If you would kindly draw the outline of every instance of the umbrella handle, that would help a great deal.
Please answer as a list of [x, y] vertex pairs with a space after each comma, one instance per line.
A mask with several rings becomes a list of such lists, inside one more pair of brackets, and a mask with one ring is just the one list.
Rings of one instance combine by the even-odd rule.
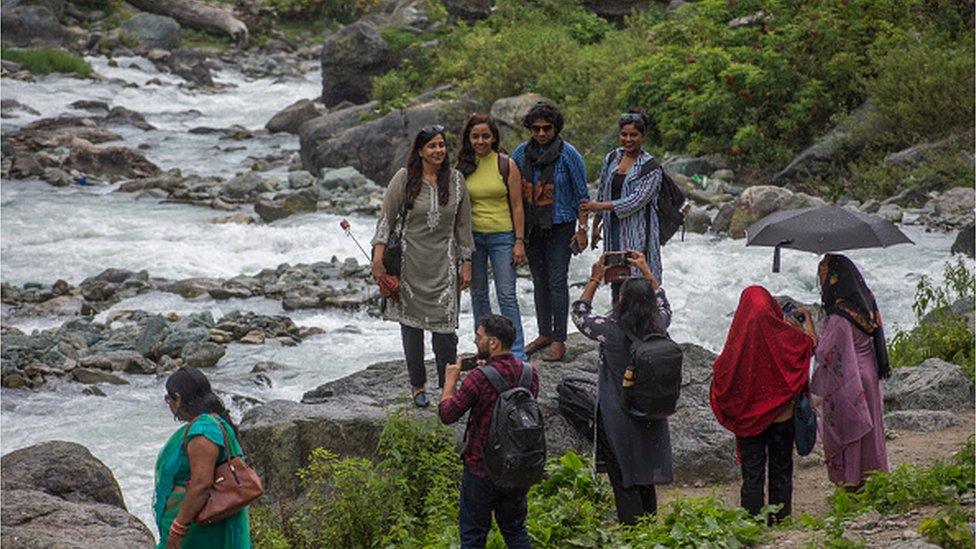
[[781, 247], [785, 245], [791, 244], [794, 240], [784, 240], [775, 245], [774, 249], [774, 253], [772, 269], [772, 273], [780, 273], [781, 257]]

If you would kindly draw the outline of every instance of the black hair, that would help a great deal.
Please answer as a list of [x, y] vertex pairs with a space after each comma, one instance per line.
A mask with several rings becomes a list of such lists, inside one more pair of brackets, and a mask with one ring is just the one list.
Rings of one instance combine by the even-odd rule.
[[474, 113], [468, 119], [462, 133], [458, 158], [455, 167], [460, 173], [466, 177], [475, 171], [477, 167], [476, 158], [476, 154], [473, 147], [470, 142], [470, 134], [473, 127], [479, 124], [487, 124], [493, 136], [494, 140], [491, 147], [494, 152], [499, 152], [500, 132], [497, 123], [490, 115], [481, 113]]
[[560, 134], [564, 125], [564, 118], [561, 112], [553, 105], [543, 102], [537, 102], [523, 118], [523, 127], [530, 129], [533, 122], [540, 119], [545, 120], [553, 124], [556, 135]]
[[478, 323], [478, 326], [483, 328], [486, 335], [497, 338], [504, 349], [510, 349], [515, 340], [516, 334], [515, 326], [511, 320], [504, 316], [495, 314], [489, 314], [481, 319]]
[[[406, 209], [412, 209], [414, 201], [420, 192], [423, 176], [423, 161], [419, 154], [419, 150], [438, 135], [444, 137], [444, 127], [439, 125], [423, 127], [417, 134], [407, 159], [407, 180], [405, 192]], [[441, 206], [446, 206], [449, 198], [450, 190], [450, 168], [446, 157], [439, 167], [437, 178], [437, 189], [438, 201]]]
[[196, 368], [184, 366], [178, 369], [169, 376], [165, 385], [167, 393], [171, 399], [180, 398], [180, 405], [177, 411], [177, 417], [184, 421], [191, 421], [201, 414], [206, 413], [219, 415], [231, 426], [236, 434], [237, 429], [221, 399], [213, 392], [210, 382], [203, 372]]
[[648, 131], [651, 127], [649, 118], [645, 110], [639, 107], [631, 107], [627, 112], [622, 114], [618, 122], [618, 127], [622, 129], [627, 125], [634, 125], [635, 129], [643, 135], [647, 135]]
[[656, 295], [649, 281], [643, 278], [631, 278], [624, 281], [619, 294], [617, 302], [614, 306], [614, 317], [621, 328], [632, 333], [637, 336], [641, 336], [651, 333], [665, 333], [658, 321], [659, 309]]

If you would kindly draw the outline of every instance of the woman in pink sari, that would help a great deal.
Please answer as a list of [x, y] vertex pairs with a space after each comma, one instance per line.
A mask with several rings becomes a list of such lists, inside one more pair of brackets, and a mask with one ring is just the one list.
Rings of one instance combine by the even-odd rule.
[[820, 412], [824, 453], [830, 481], [853, 490], [862, 486], [867, 473], [873, 471], [888, 471], [883, 420], [883, 395], [879, 380], [888, 376], [889, 366], [882, 323], [874, 297], [854, 263], [843, 255], [827, 254], [819, 264], [818, 275], [821, 288], [822, 304], [827, 315], [815, 352], [816, 366], [810, 385], [811, 392], [822, 400]]

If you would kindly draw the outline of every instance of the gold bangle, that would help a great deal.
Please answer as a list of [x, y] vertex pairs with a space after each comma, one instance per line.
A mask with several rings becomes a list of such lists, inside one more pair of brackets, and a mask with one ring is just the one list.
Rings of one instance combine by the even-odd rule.
[[600, 278], [598, 277], [590, 277], [589, 282], [590, 283], [595, 283], [599, 285], [600, 283]]

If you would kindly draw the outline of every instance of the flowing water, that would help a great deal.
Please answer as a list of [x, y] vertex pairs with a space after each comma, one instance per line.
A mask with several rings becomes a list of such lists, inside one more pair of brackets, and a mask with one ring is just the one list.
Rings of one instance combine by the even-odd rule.
[[[109, 267], [149, 271], [152, 276], [175, 278], [200, 276], [229, 277], [279, 265], [352, 257], [364, 259], [354, 243], [338, 229], [338, 215], [304, 214], [266, 225], [216, 225], [206, 222], [221, 212], [199, 207], [161, 203], [118, 192], [111, 186], [56, 188], [42, 182], [9, 180], [0, 184], [0, 278], [10, 284], [51, 283], [60, 277], [74, 284]], [[248, 157], [298, 149], [297, 137], [283, 135], [233, 142], [235, 150], [215, 135], [192, 135], [185, 132], [196, 126], [261, 128], [275, 112], [297, 100], [319, 95], [319, 74], [311, 73], [299, 80], [246, 79], [238, 73], [220, 72], [215, 80], [232, 86], [219, 93], [191, 92], [177, 86], [181, 79], [156, 72], [144, 59], [120, 59], [119, 68], [108, 67], [105, 59], [92, 58], [92, 65], [104, 75], [140, 84], [138, 88], [51, 76], [31, 83], [3, 80], [3, 99], [17, 99], [43, 114], [3, 121], [4, 132], [36, 118], [75, 112], [67, 106], [78, 99], [98, 99], [143, 113], [156, 130], [119, 129], [129, 147], [148, 143], [147, 156], [163, 168], [179, 167], [185, 173], [231, 177]], [[80, 384], [54, 382], [37, 391], [3, 389], [0, 393], [0, 432], [3, 453], [46, 440], [71, 440], [83, 444], [112, 469], [121, 485], [129, 509], [154, 529], [151, 508], [154, 456], [176, 426], [163, 401], [163, 378], [131, 375], [129, 385], [103, 387], [107, 398], [83, 395]], [[783, 254], [783, 273], [770, 273], [771, 248], [746, 248], [743, 241], [689, 234], [684, 242], [676, 241], [663, 249], [664, 281], [674, 312], [671, 336], [720, 351], [742, 287], [761, 283], [775, 295], [786, 293], [804, 302], [816, 302], [816, 255], [786, 250]], [[359, 312], [310, 310], [288, 313], [297, 324], [326, 329], [295, 347], [231, 345], [218, 366], [207, 372], [218, 390], [262, 399], [299, 399], [305, 390], [361, 369], [373, 362], [400, 357], [399, 327]], [[911, 307], [914, 286], [922, 274], [940, 280], [953, 235], [903, 228], [917, 245], [851, 252], [876, 295], [891, 334], [914, 323]], [[118, 303], [112, 310], [136, 309], [183, 314], [209, 310], [216, 318], [236, 308], [266, 314], [285, 314], [279, 302], [262, 298], [219, 301], [208, 299], [186, 300], [173, 294], [152, 292]], [[519, 293], [527, 341], [536, 335], [530, 280], [521, 279]], [[267, 359], [286, 365], [285, 369], [268, 373], [274, 384], [269, 388], [255, 384], [248, 375], [253, 364]], [[584, 282], [597, 253], [591, 251], [572, 261], [570, 281]], [[465, 296], [460, 327], [461, 351], [473, 351], [470, 307]], [[63, 318], [4, 320], [26, 331], [59, 325]], [[359, 242], [368, 242], [375, 221], [367, 217], [349, 216]], [[610, 291], [601, 290], [596, 299], [597, 309], [607, 309]], [[141, 86], [150, 78], [159, 78], [164, 84]], [[574, 300], [582, 290], [574, 286], [570, 294]]]

